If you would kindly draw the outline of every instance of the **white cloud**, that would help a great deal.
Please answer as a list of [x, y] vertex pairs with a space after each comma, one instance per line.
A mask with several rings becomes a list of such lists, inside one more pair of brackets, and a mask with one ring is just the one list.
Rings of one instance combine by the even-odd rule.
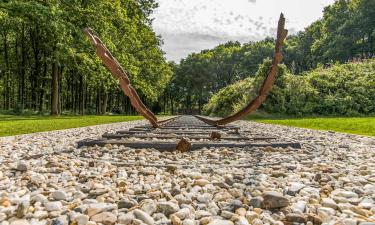
[[154, 12], [154, 28], [157, 33], [162, 35], [165, 43], [163, 47], [167, 54], [167, 59], [177, 61], [186, 56], [192, 52], [198, 52], [203, 49], [211, 48], [219, 44], [230, 40], [235, 41], [245, 42], [263, 39], [267, 36], [274, 36], [278, 18], [281, 12], [285, 14], [287, 21], [286, 27], [293, 32], [301, 30], [320, 17], [321, 18], [323, 7], [335, 1], [333, 0], [228, 0], [158, 0], [160, 7]]

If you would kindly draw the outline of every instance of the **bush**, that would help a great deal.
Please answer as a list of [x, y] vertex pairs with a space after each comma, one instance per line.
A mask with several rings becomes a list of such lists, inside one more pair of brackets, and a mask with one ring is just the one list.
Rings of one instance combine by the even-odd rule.
[[[284, 66], [280, 66], [280, 72], [273, 88], [265, 103], [261, 107], [264, 111], [271, 113], [284, 114], [296, 116], [315, 115], [336, 115], [347, 116], [370, 115], [375, 114], [375, 60], [371, 60], [361, 63], [356, 63], [337, 65], [327, 69], [319, 68], [302, 75], [294, 75], [289, 73]], [[240, 81], [221, 90], [217, 94], [213, 95], [208, 104], [204, 107], [205, 111], [208, 115], [218, 115], [222, 116], [231, 114], [239, 110], [247, 104], [255, 95], [267, 72], [270, 65], [270, 61], [266, 60], [260, 67], [255, 78], [250, 78]]]

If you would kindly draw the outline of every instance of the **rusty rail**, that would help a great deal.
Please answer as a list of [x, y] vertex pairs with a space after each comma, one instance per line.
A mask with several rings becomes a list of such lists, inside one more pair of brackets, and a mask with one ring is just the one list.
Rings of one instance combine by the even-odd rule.
[[97, 36], [94, 35], [92, 29], [86, 27], [85, 33], [89, 38], [91, 42], [95, 47], [97, 56], [101, 59], [103, 63], [106, 67], [119, 81], [119, 85], [124, 94], [129, 97], [131, 104], [135, 109], [139, 113], [151, 123], [154, 128], [159, 127], [159, 123], [156, 117], [144, 104], [141, 100], [139, 96], [134, 88], [131, 84], [128, 76], [126, 72], [112, 55], [111, 53]]
[[201, 117], [196, 117], [199, 119], [208, 124], [213, 125], [224, 125], [235, 121], [240, 119], [254, 111], [260, 107], [262, 103], [266, 100], [267, 96], [271, 90], [275, 80], [278, 73], [278, 64], [282, 61], [283, 57], [281, 52], [284, 41], [287, 36], [288, 32], [285, 28], [285, 18], [283, 14], [281, 14], [278, 24], [277, 39], [275, 45], [275, 53], [270, 71], [265, 79], [257, 97], [253, 100], [243, 109], [231, 116], [218, 120], [213, 120]]

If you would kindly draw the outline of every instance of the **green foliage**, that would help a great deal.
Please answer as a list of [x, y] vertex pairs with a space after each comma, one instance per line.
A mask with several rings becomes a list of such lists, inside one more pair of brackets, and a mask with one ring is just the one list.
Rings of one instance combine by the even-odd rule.
[[[302, 75], [293, 75], [282, 69], [268, 98], [262, 107], [262, 110], [268, 113], [272, 113], [301, 116], [312, 115], [343, 115], [347, 116], [360, 115], [370, 115], [375, 114], [375, 60], [369, 60], [362, 63], [338, 64], [328, 69], [320, 68]], [[204, 107], [207, 114], [212, 115], [228, 115], [237, 111], [239, 106], [243, 106], [247, 104], [249, 98], [253, 98], [254, 93], [248, 90], [256, 90], [260, 82], [255, 79], [250, 82], [246, 79], [229, 86], [221, 90], [211, 98], [208, 104]], [[265, 61], [258, 72], [257, 77], [264, 79], [262, 74], [266, 73], [266, 69], [271, 62]], [[230, 110], [225, 111], [226, 107]], [[243, 95], [247, 97], [238, 97]]]
[[227, 87], [222, 89], [217, 93], [213, 95], [209, 102], [204, 106], [204, 113], [208, 115], [218, 115], [222, 116], [230, 114], [238, 109], [243, 107], [249, 99], [249, 90], [254, 90], [254, 78], [249, 78], [242, 80], [237, 82]]

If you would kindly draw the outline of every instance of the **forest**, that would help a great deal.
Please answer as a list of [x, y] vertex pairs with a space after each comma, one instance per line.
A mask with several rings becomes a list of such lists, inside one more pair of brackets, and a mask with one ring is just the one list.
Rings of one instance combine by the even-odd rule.
[[21, 0], [9, 1], [5, 0], [0, 3], [0, 81], [1, 103], [0, 110], [21, 113], [27, 111], [57, 115], [62, 113], [69, 114], [102, 114], [109, 112], [124, 114], [133, 114], [132, 109], [128, 100], [119, 89], [115, 80], [95, 55], [94, 49], [84, 34], [83, 29], [90, 26], [110, 49], [129, 74], [133, 84], [144, 101], [149, 103], [156, 102], [172, 76], [171, 68], [164, 58], [164, 54], [161, 49], [162, 39], [156, 35], [151, 26], [152, 21], [149, 16], [157, 5], [153, 0], [46, 0]]
[[[229, 114], [243, 106], [256, 91], [257, 85], [268, 70], [269, 60], [274, 54], [274, 37], [268, 37], [261, 41], [242, 43], [232, 41], [200, 52], [191, 54], [177, 63], [166, 61], [162, 47], [162, 38], [155, 33], [152, 27], [152, 13], [158, 6], [154, 0], [47, 0], [4, 0], [0, 5], [0, 112], [53, 114], [134, 114], [128, 100], [122, 93], [115, 80], [95, 55], [94, 50], [82, 32], [85, 27], [91, 27], [113, 53], [120, 63], [129, 73], [131, 80], [142, 99], [155, 113], [176, 114], [191, 113], [217, 115]], [[375, 0], [338, 0], [333, 4], [326, 7], [321, 19], [313, 23], [297, 34], [290, 35], [287, 39], [283, 50], [284, 58], [282, 69], [275, 88], [262, 110], [272, 113], [279, 113], [295, 115], [371, 115], [375, 113], [374, 74], [375, 35]], [[221, 105], [231, 103], [227, 110], [219, 110]]]

